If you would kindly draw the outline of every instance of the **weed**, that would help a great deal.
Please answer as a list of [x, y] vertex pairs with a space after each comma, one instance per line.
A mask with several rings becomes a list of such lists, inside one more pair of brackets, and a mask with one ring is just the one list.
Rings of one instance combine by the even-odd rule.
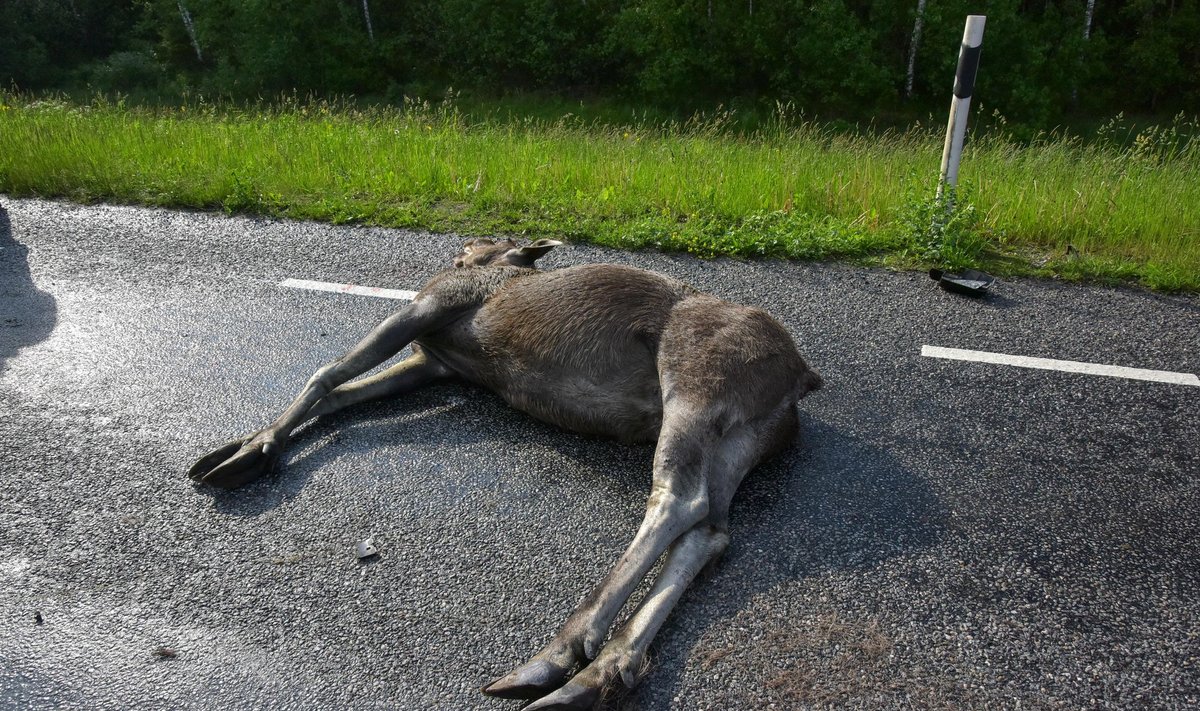
[[919, 258], [949, 269], [959, 269], [980, 264], [994, 243], [984, 231], [980, 213], [971, 200], [972, 190], [968, 184], [960, 188], [946, 185], [940, 195], [933, 190], [926, 190], [926, 198], [911, 193], [901, 217], [909, 243], [909, 249]]
[[229, 176], [230, 182], [229, 190], [221, 201], [221, 207], [228, 214], [254, 211], [261, 207], [261, 200], [255, 189], [255, 182], [243, 171], [234, 169]]

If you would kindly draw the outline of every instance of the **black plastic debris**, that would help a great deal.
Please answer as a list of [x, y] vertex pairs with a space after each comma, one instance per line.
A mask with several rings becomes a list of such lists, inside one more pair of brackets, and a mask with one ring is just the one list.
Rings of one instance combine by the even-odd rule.
[[35, 611], [35, 624], [39, 626], [44, 625], [44, 619], [40, 611]]
[[949, 273], [937, 268], [929, 270], [930, 278], [938, 281], [939, 286], [945, 290], [969, 296], [984, 296], [988, 289], [995, 281], [995, 277], [986, 273], [972, 269], [965, 269], [958, 273]]
[[377, 557], [380, 554], [373, 544], [373, 538], [368, 538], [361, 541], [356, 545], [355, 552], [356, 557], [360, 560], [365, 560]]
[[152, 653], [156, 658], [163, 659], [173, 659], [178, 656], [178, 652], [171, 648], [163, 646], [155, 649]]

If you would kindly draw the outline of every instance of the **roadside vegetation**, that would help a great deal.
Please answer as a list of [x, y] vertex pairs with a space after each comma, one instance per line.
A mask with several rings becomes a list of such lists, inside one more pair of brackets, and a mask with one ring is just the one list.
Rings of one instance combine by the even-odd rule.
[[[1200, 0], [988, 2], [982, 65], [959, 193], [934, 201], [945, 114], [966, 14], [984, 9], [969, 1], [793, 0], [736, 2], [636, 0], [548, 3], [543, 0], [279, 3], [262, 0], [3, 0], [0, 17], [0, 192], [493, 234], [551, 235], [621, 247], [681, 250], [701, 255], [854, 260], [896, 266], [977, 266], [989, 271], [1137, 282], [1161, 290], [1200, 290], [1200, 154], [1196, 108], [1200, 103]], [[362, 103], [296, 97], [360, 96]], [[430, 104], [407, 97], [453, 97]]]
[[933, 199], [944, 127], [918, 124], [903, 131], [843, 131], [802, 118], [783, 105], [752, 129], [738, 128], [731, 112], [718, 111], [679, 121], [632, 116], [623, 121], [590, 120], [568, 113], [552, 118], [458, 110], [453, 101], [365, 107], [346, 102], [282, 100], [270, 103], [213, 105], [196, 99], [170, 107], [134, 107], [102, 99], [83, 104], [22, 94], [0, 94], [0, 193], [110, 201], [471, 233], [554, 236], [623, 248], [677, 250], [705, 256], [847, 259], [894, 266], [973, 266], [1005, 274], [1036, 274], [1085, 279], [1134, 281], [1159, 290], [1200, 291], [1200, 134], [1195, 118], [1143, 128], [1116, 117], [1089, 139], [1046, 133], [1018, 142], [993, 118], [990, 130], [972, 135], [963, 159], [960, 192], [942, 203]]

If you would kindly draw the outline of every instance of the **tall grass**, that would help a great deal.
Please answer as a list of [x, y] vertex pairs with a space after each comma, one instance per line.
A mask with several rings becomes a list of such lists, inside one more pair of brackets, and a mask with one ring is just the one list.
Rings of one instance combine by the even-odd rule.
[[[450, 104], [410, 103], [397, 109], [289, 100], [241, 108], [195, 102], [172, 108], [132, 108], [99, 100], [87, 105], [0, 94], [0, 192], [252, 212], [281, 216], [475, 232], [547, 234], [629, 248], [653, 247], [698, 253], [801, 258], [856, 258], [912, 265], [934, 257], [919, 248], [907, 218], [934, 188], [941, 143], [940, 128], [875, 135], [838, 133], [788, 114], [787, 109], [753, 134], [730, 130], [730, 114], [719, 112], [682, 122], [593, 123], [568, 115], [557, 119], [467, 118]], [[960, 172], [978, 218], [972, 225], [983, 245], [966, 260], [997, 271], [1138, 280], [1154, 288], [1200, 290], [1200, 145], [1182, 123], [1131, 133], [1132, 141], [1045, 136], [1023, 146], [994, 133], [971, 140]]]

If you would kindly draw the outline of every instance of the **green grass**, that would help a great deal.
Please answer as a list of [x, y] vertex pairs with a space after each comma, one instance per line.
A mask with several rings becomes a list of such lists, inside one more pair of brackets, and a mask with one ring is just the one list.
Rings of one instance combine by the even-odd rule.
[[625, 248], [654, 248], [699, 254], [821, 259], [839, 258], [903, 266], [930, 264], [972, 265], [1006, 274], [1043, 274], [1073, 278], [1135, 281], [1160, 290], [1200, 291], [1200, 140], [1192, 140], [1185, 124], [1130, 132], [1124, 139], [1090, 142], [1050, 135], [1021, 146], [995, 134], [974, 137], [965, 153], [961, 176], [965, 186], [949, 224], [932, 231], [922, 226], [945, 211], [926, 197], [933, 191], [941, 148], [940, 127], [870, 135], [837, 132], [784, 114], [751, 133], [730, 129], [730, 115], [718, 113], [684, 122], [591, 123], [570, 115], [556, 119], [466, 115], [447, 105], [359, 108], [344, 104], [286, 102], [239, 108], [194, 103], [174, 108], [130, 108], [100, 100], [86, 105], [0, 94], [0, 192], [256, 213], [295, 218], [427, 228], [477, 234], [504, 233], [562, 237]]

